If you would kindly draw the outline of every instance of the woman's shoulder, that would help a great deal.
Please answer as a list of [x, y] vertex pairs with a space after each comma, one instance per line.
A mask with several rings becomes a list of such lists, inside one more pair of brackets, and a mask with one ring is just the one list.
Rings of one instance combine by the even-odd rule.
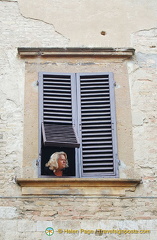
[[45, 172], [44, 170], [45, 174], [46, 175], [50, 175], [55, 176], [54, 172], [53, 171], [48, 168], [50, 167], [46, 167], [44, 168]]

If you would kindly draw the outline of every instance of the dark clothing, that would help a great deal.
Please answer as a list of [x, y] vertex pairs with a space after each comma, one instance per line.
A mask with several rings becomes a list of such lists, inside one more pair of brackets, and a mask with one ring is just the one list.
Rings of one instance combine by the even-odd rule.
[[50, 175], [55, 176], [54, 172], [53, 171], [48, 168], [50, 167], [46, 167], [44, 168], [45, 172], [44, 170], [45, 174], [46, 175]]
[[[54, 176], [55, 177], [59, 177], [55, 175], [53, 171], [48, 168], [50, 167], [45, 167], [44, 169], [46, 170], [44, 172], [46, 173], [44, 175]], [[67, 176], [65, 172], [64, 171], [63, 169], [63, 175], [61, 176]]]

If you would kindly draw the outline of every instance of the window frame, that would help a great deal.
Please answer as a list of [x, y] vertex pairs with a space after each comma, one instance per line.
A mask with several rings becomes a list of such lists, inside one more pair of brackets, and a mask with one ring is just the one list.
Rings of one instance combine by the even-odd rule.
[[[99, 177], [103, 178], [110, 178], [114, 177], [114, 178], [118, 177], [118, 152], [117, 145], [116, 124], [116, 117], [115, 100], [115, 96], [114, 92], [115, 84], [113, 77], [113, 73], [109, 72], [86, 73], [65, 73], [59, 72], [61, 73], [55, 72], [40, 72], [39, 75], [38, 85], [41, 83], [43, 74], [58, 74], [69, 75], [71, 74], [72, 78], [71, 79], [71, 86], [72, 108], [72, 124], [75, 128], [77, 135], [78, 133], [79, 139], [81, 139], [81, 125], [80, 122], [81, 120], [77, 110], [76, 109], [81, 108], [80, 105], [81, 100], [80, 99], [80, 86], [78, 78], [82, 75], [91, 75], [108, 74], [109, 76], [110, 93], [111, 113], [111, 118], [112, 126], [114, 125], [114, 131], [112, 127], [112, 136], [113, 145], [114, 151], [113, 149], [114, 159], [113, 158], [114, 173], [112, 174], [103, 175], [99, 176]], [[98, 177], [98, 176], [94, 174], [91, 176], [84, 176], [83, 173], [83, 166], [81, 158], [82, 154], [82, 144], [81, 140], [80, 140], [80, 147], [79, 149], [75, 149], [75, 173], [76, 173], [75, 177], [78, 178], [88, 178], [86, 177], [98, 178]], [[41, 145], [42, 147], [41, 141], [42, 143], [41, 137], [42, 139], [41, 132], [41, 126], [42, 124], [41, 119], [43, 119], [43, 111], [39, 110], [39, 146], [38, 144], [39, 152], [39, 164], [38, 173], [39, 177], [45, 178], [49, 177], [51, 178], [52, 176], [45, 175], [41, 175]], [[41, 85], [39, 89], [39, 109], [42, 104], [43, 88], [43, 84]], [[67, 176], [70, 177], [74, 177], [72, 176]]]

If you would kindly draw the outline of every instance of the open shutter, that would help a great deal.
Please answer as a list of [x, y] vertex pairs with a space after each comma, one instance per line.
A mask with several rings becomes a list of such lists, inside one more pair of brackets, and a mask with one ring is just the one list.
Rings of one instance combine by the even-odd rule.
[[39, 108], [40, 110], [40, 119], [41, 133], [44, 145], [49, 146], [59, 146], [70, 147], [74, 148], [75, 147], [79, 147], [79, 144], [75, 132], [73, 125], [72, 108], [72, 89], [71, 84], [74, 74], [50, 73], [40, 73], [39, 77], [40, 99], [41, 100]]
[[80, 122], [81, 128], [80, 133], [82, 141], [82, 177], [91, 177], [116, 176], [116, 160], [117, 152], [116, 147], [115, 120], [114, 113], [115, 115], [114, 102], [114, 88], [113, 77], [112, 73], [101, 73], [97, 74], [93, 73], [94, 74], [77, 74], [77, 77], [79, 89], [78, 96], [80, 96]]

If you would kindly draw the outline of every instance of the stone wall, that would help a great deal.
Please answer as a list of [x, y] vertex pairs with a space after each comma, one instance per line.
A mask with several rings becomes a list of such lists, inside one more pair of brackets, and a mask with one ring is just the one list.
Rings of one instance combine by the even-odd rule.
[[[157, 196], [156, 177], [157, 167], [156, 163], [157, 153], [157, 93], [157, 39], [156, 13], [157, 9], [156, 0], [144, 1], [114, 1], [106, 3], [102, 0], [97, 2], [85, 0], [79, 1], [68, 1], [52, 0], [41, 1], [7, 0], [2, 0], [0, 5], [0, 126], [0, 239], [4, 240], [9, 239], [15, 240], [26, 239], [34, 240], [57, 239], [129, 239], [133, 240], [144, 239], [156, 240], [157, 232], [157, 217], [156, 204]], [[120, 168], [121, 176], [126, 178], [126, 172], [142, 179], [142, 182], [135, 192], [127, 192], [125, 197], [118, 197], [102, 196], [98, 197], [52, 196], [22, 196], [21, 187], [16, 184], [16, 177], [23, 177], [23, 172], [27, 172], [23, 167], [23, 162], [28, 160], [23, 158], [24, 134], [24, 98], [26, 73], [25, 60], [19, 57], [17, 53], [17, 47], [133, 47], [136, 51], [134, 57], [125, 63], [128, 70], [128, 78], [130, 90], [132, 121], [133, 143], [131, 168], [126, 171], [127, 167], [122, 160]], [[101, 235], [89, 234], [84, 232], [76, 234], [67, 232], [61, 233], [57, 232], [58, 229], [67, 230], [78, 230], [83, 229], [87, 230], [106, 229], [150, 230], [150, 233], [136, 234], [105, 234]], [[55, 231], [54, 235], [48, 237], [45, 233], [46, 227], [52, 227]], [[35, 157], [28, 169], [30, 173], [35, 167]]]
[[135, 32], [131, 37], [132, 43], [136, 51], [136, 55], [133, 61], [128, 64], [130, 84], [132, 111], [133, 135], [135, 163], [136, 170], [140, 175], [143, 179], [145, 188], [147, 185], [147, 190], [148, 194], [156, 194], [154, 190], [153, 183], [155, 184], [156, 180], [156, 174], [157, 170], [155, 162], [156, 162], [157, 151], [155, 146], [157, 142], [157, 117], [156, 113], [157, 105], [157, 97], [156, 93], [157, 87], [157, 71], [156, 73], [157, 65], [157, 38], [156, 40], [157, 33], [157, 29], [155, 28]]
[[[66, 198], [54, 197], [46, 197], [44, 198], [40, 197], [32, 198], [26, 197], [22, 199], [21, 198], [5, 199], [1, 201], [3, 207], [0, 208], [1, 220], [1, 239], [8, 239], [10, 235], [13, 240], [22, 239], [43, 239], [41, 240], [50, 239], [99, 239], [146, 239], [155, 240], [157, 223], [156, 216], [156, 199], [144, 199], [140, 198], [134, 199], [120, 199], [103, 197], [101, 198], [82, 198], [70, 197]], [[140, 233], [132, 234], [105, 233], [102, 235], [95, 235], [96, 229], [109, 230], [144, 230]], [[51, 237], [46, 235], [45, 231], [47, 227], [52, 227], [55, 232]], [[88, 235], [85, 231], [81, 233], [81, 229], [95, 231]], [[76, 234], [70, 232], [66, 232], [66, 230], [77, 230], [80, 231]], [[59, 231], [61, 228], [63, 232]]]

